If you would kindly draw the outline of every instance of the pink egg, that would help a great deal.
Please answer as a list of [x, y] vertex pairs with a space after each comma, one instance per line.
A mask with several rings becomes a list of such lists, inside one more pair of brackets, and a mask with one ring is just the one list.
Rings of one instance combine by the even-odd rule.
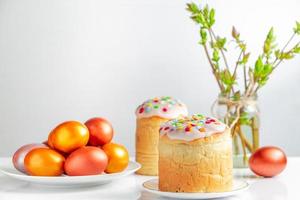
[[15, 152], [12, 159], [14, 167], [21, 172], [26, 173], [26, 171], [24, 165], [24, 159], [28, 152], [36, 148], [40, 148], [43, 147], [48, 148], [48, 146], [44, 144], [34, 143], [32, 144], [28, 144], [21, 147]]

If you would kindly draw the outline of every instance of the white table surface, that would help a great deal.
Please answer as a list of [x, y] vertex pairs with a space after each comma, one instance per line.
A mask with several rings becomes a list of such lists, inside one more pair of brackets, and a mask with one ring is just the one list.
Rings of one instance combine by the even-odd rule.
[[[111, 183], [105, 185], [87, 188], [61, 188], [45, 186], [35, 185], [25, 182], [15, 180], [4, 175], [0, 174], [0, 200], [49, 200], [65, 200], [69, 199], [74, 200], [114, 200], [118, 199], [123, 200], [133, 200], [137, 199], [142, 200], [166, 200], [169, 198], [163, 198], [149, 193], [142, 190], [141, 184], [145, 181], [154, 177], [144, 176], [132, 175]], [[259, 178], [253, 175], [253, 173], [249, 170], [239, 170], [235, 169], [234, 172], [235, 176], [246, 179], [251, 184], [249, 190], [237, 196], [233, 196], [228, 198], [224, 198], [221, 200], [295, 200], [300, 199], [300, 186], [299, 182], [300, 176], [299, 172], [300, 168], [300, 157], [289, 157], [287, 167], [282, 174], [273, 178]], [[0, 164], [3, 159], [5, 158], [0, 158]]]

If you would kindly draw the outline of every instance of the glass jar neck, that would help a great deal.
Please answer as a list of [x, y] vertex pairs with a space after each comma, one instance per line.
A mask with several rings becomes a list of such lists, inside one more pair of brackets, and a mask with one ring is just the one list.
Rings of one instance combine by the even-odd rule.
[[243, 101], [247, 102], [248, 101], [255, 101], [255, 103], [258, 99], [257, 95], [248, 96], [246, 97], [243, 96], [239, 97], [229, 97], [223, 94], [219, 94], [218, 96], [218, 100], [225, 101], [230, 101], [234, 102]]
[[234, 106], [239, 106], [243, 107], [250, 106], [258, 106], [257, 96], [243, 97], [243, 96], [239, 98], [230, 98], [226, 96], [222, 95], [219, 95], [216, 102], [221, 105]]

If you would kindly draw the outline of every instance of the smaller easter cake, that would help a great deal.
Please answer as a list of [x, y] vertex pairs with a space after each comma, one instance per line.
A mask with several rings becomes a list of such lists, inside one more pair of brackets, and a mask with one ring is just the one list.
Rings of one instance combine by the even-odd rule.
[[158, 152], [159, 130], [161, 124], [171, 119], [178, 117], [187, 115], [187, 108], [183, 103], [176, 99], [166, 96], [150, 99], [141, 104], [136, 110], [136, 115], [137, 119], [136, 124], [136, 161], [142, 165], [140, 170], [137, 171], [137, 174], [146, 175], [158, 175]]
[[219, 192], [230, 191], [232, 188], [232, 143], [230, 129], [223, 123], [215, 119], [198, 114], [187, 117], [181, 117], [168, 121], [161, 125], [159, 143], [159, 190], [170, 192]]

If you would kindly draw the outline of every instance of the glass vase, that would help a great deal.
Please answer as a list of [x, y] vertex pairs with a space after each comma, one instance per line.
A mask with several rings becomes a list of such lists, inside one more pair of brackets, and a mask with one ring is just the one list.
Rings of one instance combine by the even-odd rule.
[[259, 136], [260, 118], [260, 114], [258, 105], [257, 100], [257, 96], [253, 96], [237, 100], [226, 97], [220, 94], [217, 99], [212, 106], [212, 115], [225, 123], [231, 128], [231, 132], [233, 141], [233, 164], [235, 168], [243, 168], [248, 167], [248, 160], [251, 155], [259, 146]]

